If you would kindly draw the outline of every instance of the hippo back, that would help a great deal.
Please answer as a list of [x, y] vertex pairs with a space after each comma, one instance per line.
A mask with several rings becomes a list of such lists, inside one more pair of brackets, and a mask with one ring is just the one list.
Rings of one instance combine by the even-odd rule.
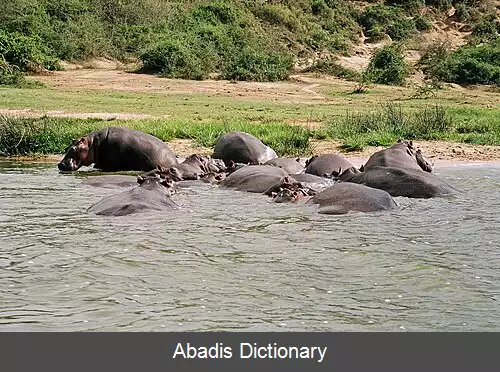
[[222, 159], [227, 166], [231, 160], [236, 163], [252, 164], [255, 165], [262, 164], [272, 159], [277, 158], [275, 151], [261, 142], [259, 139], [252, 135], [242, 132], [230, 132], [220, 136], [214, 148], [214, 152], [211, 158]]
[[170, 199], [168, 190], [163, 186], [157, 182], [153, 182], [146, 185], [139, 185], [118, 194], [107, 197], [88, 208], [87, 212], [107, 216], [122, 216], [142, 212], [154, 210], [160, 211], [163, 210], [172, 210], [178, 207], [176, 203]]
[[403, 168], [423, 170], [428, 172], [432, 172], [432, 166], [423, 156], [419, 150], [414, 149], [412, 142], [399, 142], [388, 148], [374, 153], [368, 160], [364, 166], [364, 169], [367, 170], [371, 168], [380, 166], [384, 167]]
[[93, 133], [94, 139], [92, 146], [95, 153], [95, 167], [104, 171], [133, 170], [149, 171], [158, 166], [165, 168], [178, 164], [178, 161], [169, 146], [158, 138], [146, 133], [128, 128], [118, 127], [109, 127]]
[[333, 172], [337, 172], [341, 169], [346, 169], [354, 166], [350, 162], [341, 155], [337, 154], [326, 154], [318, 157], [314, 157], [309, 160], [305, 169], [305, 173], [311, 174], [323, 177], [326, 176], [330, 176]]
[[340, 177], [341, 181], [352, 182], [383, 190], [395, 197], [402, 196], [413, 198], [427, 198], [443, 196], [457, 193], [459, 191], [450, 185], [445, 181], [430, 173], [424, 172], [420, 169], [385, 167], [378, 166], [376, 167], [371, 167], [363, 172], [353, 172], [347, 169]]
[[394, 209], [397, 205], [389, 194], [382, 190], [375, 189], [362, 185], [350, 183], [337, 183], [316, 195], [307, 202], [309, 204], [318, 204], [320, 208], [318, 212], [324, 214], [342, 214], [354, 211], [363, 212], [382, 211]]
[[274, 185], [281, 181], [285, 177], [289, 174], [279, 167], [264, 165], [250, 165], [239, 169], [227, 176], [220, 184], [220, 186], [232, 188], [242, 191], [260, 193], [264, 192]]
[[263, 164], [266, 165], [271, 165], [279, 167], [285, 170], [285, 171], [291, 175], [299, 174], [303, 172], [304, 172], [304, 166], [300, 163], [300, 159], [284, 157], [282, 158], [276, 158], [269, 160]]

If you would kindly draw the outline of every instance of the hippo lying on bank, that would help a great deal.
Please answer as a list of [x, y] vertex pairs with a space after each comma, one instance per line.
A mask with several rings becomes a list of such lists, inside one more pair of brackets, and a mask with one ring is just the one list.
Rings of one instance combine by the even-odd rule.
[[161, 211], [162, 210], [172, 210], [178, 207], [176, 203], [171, 200], [170, 196], [173, 191], [172, 184], [174, 183], [170, 180], [163, 180], [157, 177], [143, 177], [139, 176], [136, 181], [139, 185], [123, 192], [109, 197], [107, 197], [88, 208], [87, 212], [107, 216], [121, 216], [153, 210]]
[[389, 194], [382, 190], [372, 188], [362, 185], [341, 182], [334, 185], [312, 197], [306, 204], [318, 204], [319, 208], [318, 213], [327, 214], [344, 214], [350, 212], [363, 212], [384, 211], [394, 209], [397, 205]]
[[[403, 168], [418, 169], [431, 173], [434, 165], [423, 156], [420, 149], [415, 149], [413, 145], [412, 141], [402, 141], [404, 142], [399, 142], [386, 149], [377, 152], [373, 154], [362, 168], [362, 170], [367, 170], [376, 167], [384, 167]], [[344, 170], [348, 168], [342, 167]]]
[[337, 154], [326, 154], [319, 156], [314, 156], [307, 160], [306, 163], [305, 173], [314, 175], [322, 177], [331, 177], [333, 173], [340, 169], [346, 169], [354, 166], [350, 162], [341, 155]]
[[275, 151], [261, 142], [259, 139], [252, 135], [242, 132], [230, 132], [222, 135], [216, 142], [212, 158], [222, 159], [227, 166], [231, 160], [235, 163], [240, 163], [256, 165], [264, 163], [272, 159], [277, 158]]
[[279, 167], [283, 169], [291, 175], [299, 174], [304, 172], [304, 166], [300, 163], [300, 159], [287, 157], [278, 158], [272, 159], [264, 163], [264, 165], [271, 165]]
[[379, 166], [372, 167], [362, 172], [354, 167], [345, 170], [339, 177], [340, 181], [361, 184], [374, 188], [384, 190], [394, 197], [403, 196], [413, 198], [430, 198], [453, 194], [458, 191], [443, 180], [432, 174], [425, 172], [419, 169], [404, 168], [386, 167]]
[[146, 133], [122, 127], [108, 127], [91, 133], [84, 137], [74, 140], [67, 150], [65, 156], [58, 165], [60, 171], [74, 171], [83, 166], [94, 164], [94, 168], [107, 172], [135, 170], [140, 171], [148, 171], [158, 166], [168, 168], [179, 163], [169, 146], [158, 138]]

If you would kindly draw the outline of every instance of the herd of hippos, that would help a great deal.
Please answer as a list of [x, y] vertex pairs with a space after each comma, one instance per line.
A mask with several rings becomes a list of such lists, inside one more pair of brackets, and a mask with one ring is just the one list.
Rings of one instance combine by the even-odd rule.
[[109, 216], [118, 216], [150, 210], [170, 210], [178, 207], [171, 197], [180, 187], [203, 181], [245, 192], [261, 193], [270, 196], [276, 202], [295, 202], [301, 199], [309, 199], [306, 204], [318, 204], [318, 213], [337, 214], [391, 210], [398, 207], [392, 197], [429, 198], [453, 194], [459, 191], [432, 173], [433, 166], [410, 141], [402, 141], [373, 154], [366, 163], [358, 169], [340, 154], [329, 154], [311, 157], [303, 166], [299, 159], [278, 157], [275, 151], [250, 134], [242, 132], [231, 132], [221, 135], [216, 143], [212, 157], [195, 154], [180, 162], [167, 144], [156, 137], [146, 133], [122, 127], [109, 127], [91, 133], [72, 142], [58, 166], [60, 171], [69, 172], [94, 164], [94, 168], [104, 172], [135, 171], [146, 172], [138, 177], [113, 175], [88, 177], [86, 183], [96, 186], [130, 186], [123, 192], [106, 198], [89, 207], [88, 212]]

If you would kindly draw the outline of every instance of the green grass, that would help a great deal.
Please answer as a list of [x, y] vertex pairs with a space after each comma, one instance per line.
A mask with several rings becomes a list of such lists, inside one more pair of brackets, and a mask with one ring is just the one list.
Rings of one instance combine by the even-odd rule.
[[164, 141], [175, 139], [191, 139], [201, 146], [212, 147], [221, 134], [230, 131], [243, 131], [255, 135], [281, 155], [298, 155], [310, 152], [309, 141], [310, 135], [309, 131], [301, 127], [277, 123], [255, 124], [236, 122], [215, 123], [211, 124], [177, 120], [114, 120], [92, 119], [58, 118], [43, 117], [39, 118], [19, 118], [0, 116], [0, 155], [7, 156], [32, 155], [62, 153], [72, 140], [104, 127], [111, 126], [123, 126], [143, 131], [156, 136]]
[[[218, 135], [228, 130], [241, 130], [256, 135], [282, 155], [304, 155], [310, 152], [309, 139], [341, 141], [345, 151], [359, 150], [370, 145], [389, 145], [399, 139], [430, 140], [445, 140], [479, 144], [500, 145], [500, 104], [495, 100], [496, 94], [481, 90], [437, 90], [433, 96], [414, 98], [414, 89], [405, 87], [390, 87], [372, 84], [365, 93], [352, 94], [353, 87], [344, 82], [326, 82], [315, 89], [326, 97], [319, 103], [313, 103], [306, 97], [303, 102], [289, 102], [275, 101], [250, 94], [227, 96], [209, 93], [175, 93], [166, 91], [162, 93], [114, 92], [83, 90], [64, 90], [52, 88], [28, 89], [0, 88], [0, 109], [31, 109], [36, 111], [61, 110], [71, 113], [89, 113], [96, 112], [146, 114], [153, 118], [138, 120], [111, 120], [58, 118], [26, 119], [2, 118], [0, 125], [0, 155], [27, 155], [61, 153], [71, 140], [98, 128], [111, 125], [128, 126], [154, 134], [166, 141], [176, 138], [188, 138], [203, 146], [213, 146]], [[305, 126], [301, 123], [314, 123], [314, 126]]]

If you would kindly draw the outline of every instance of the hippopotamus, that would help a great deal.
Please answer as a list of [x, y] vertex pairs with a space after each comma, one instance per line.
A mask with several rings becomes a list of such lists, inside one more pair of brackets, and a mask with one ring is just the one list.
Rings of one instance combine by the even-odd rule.
[[276, 166], [282, 168], [291, 175], [299, 174], [304, 172], [304, 166], [300, 163], [300, 158], [280, 157], [282, 158], [277, 158], [269, 160], [263, 164], [266, 165], [271, 165]]
[[[316, 194], [316, 191], [303, 186], [302, 184], [290, 176], [285, 176], [272, 185], [266, 190], [262, 193], [269, 196], [274, 197], [283, 192], [283, 190], [288, 190], [295, 193], [293, 196], [296, 197], [300, 194], [302, 196], [311, 196]], [[281, 195], [282, 197], [285, 195]]]
[[89, 177], [82, 182], [84, 184], [96, 187], [110, 188], [111, 187], [131, 187], [137, 185], [137, 177], [133, 176], [125, 175], [103, 175], [101, 176], [93, 176]]
[[[420, 149], [415, 149], [412, 141], [403, 141], [397, 143], [386, 149], [381, 150], [373, 154], [362, 168], [362, 170], [367, 170], [371, 168], [380, 166], [385, 167], [419, 169], [430, 173], [433, 169], [433, 164], [424, 157]], [[342, 167], [343, 171], [348, 168]]]
[[267, 146], [254, 136], [244, 132], [229, 132], [219, 137], [215, 145], [212, 158], [222, 159], [227, 166], [231, 160], [235, 163], [241, 163], [253, 165], [258, 165], [278, 157], [274, 150]]
[[67, 149], [64, 157], [58, 165], [60, 171], [74, 171], [83, 166], [94, 164], [94, 168], [107, 172], [135, 170], [140, 171], [148, 171], [158, 166], [165, 168], [178, 164], [178, 160], [168, 145], [158, 138], [146, 133], [122, 127], [107, 127], [91, 133], [84, 137], [74, 140]]
[[212, 173], [207, 173], [200, 177], [200, 180], [206, 183], [217, 184], [218, 184], [223, 181], [226, 177], [226, 173], [220, 173], [210, 172]]
[[332, 177], [332, 173], [336, 172], [340, 169], [346, 169], [354, 166], [350, 162], [341, 155], [337, 154], [326, 154], [319, 156], [314, 156], [307, 160], [306, 163], [305, 173], [319, 176], [324, 177]]
[[299, 174], [295, 174], [291, 176], [295, 179], [295, 180], [299, 182], [305, 187], [316, 191], [317, 192], [321, 191], [331, 186], [337, 182], [332, 179], [318, 176], [312, 174], [304, 173]]
[[170, 180], [165, 180], [158, 177], [146, 177], [138, 176], [137, 181], [138, 185], [121, 193], [105, 198], [88, 208], [87, 212], [107, 216], [122, 216], [146, 211], [155, 210], [160, 211], [177, 209], [178, 205], [169, 197], [173, 192], [173, 182]]
[[288, 173], [281, 168], [268, 165], [248, 165], [237, 170], [227, 176], [220, 184], [220, 186], [225, 187], [233, 188], [237, 190], [258, 193], [263, 193], [271, 187], [275, 185], [289, 175]]
[[174, 181], [193, 180], [198, 180], [204, 175], [210, 173], [220, 173], [225, 172], [226, 168], [224, 162], [219, 159], [214, 159], [198, 154], [194, 154], [189, 156], [181, 163], [165, 169], [160, 166], [142, 175], [145, 177], [154, 175], [158, 175], [162, 178], [168, 178]]
[[361, 184], [374, 188], [384, 190], [394, 197], [403, 196], [413, 198], [429, 198], [455, 194], [458, 190], [451, 186], [445, 181], [430, 173], [424, 172], [420, 169], [404, 168], [375, 166], [361, 172], [354, 167], [345, 170], [339, 177], [340, 181]]
[[287, 188], [285, 188], [278, 191], [278, 192], [271, 195], [272, 199], [275, 203], [294, 203], [298, 201], [303, 198], [309, 197], [310, 196], [305, 190], [301, 189], [295, 190]]
[[385, 211], [393, 209], [397, 207], [397, 205], [391, 196], [385, 191], [353, 183], [344, 183], [340, 182], [319, 193], [306, 202], [306, 204], [318, 204], [319, 208], [318, 213], [327, 214], [344, 214], [350, 212], [362, 212]]

